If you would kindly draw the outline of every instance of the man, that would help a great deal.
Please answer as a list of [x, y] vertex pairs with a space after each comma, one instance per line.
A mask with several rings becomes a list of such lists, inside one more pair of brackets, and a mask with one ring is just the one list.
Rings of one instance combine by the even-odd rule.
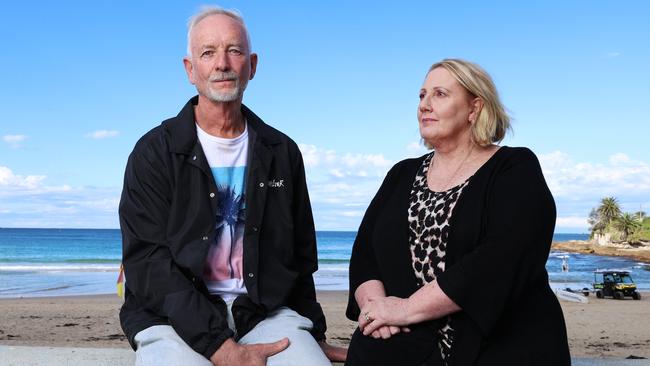
[[346, 350], [324, 343], [326, 325], [322, 309], [316, 299], [312, 274], [317, 268], [315, 235], [302, 158], [296, 144], [285, 135], [267, 125], [242, 103], [243, 93], [257, 66], [257, 54], [251, 53], [248, 34], [241, 17], [232, 11], [210, 7], [190, 19], [188, 34], [188, 55], [183, 61], [190, 82], [196, 86], [199, 95], [191, 99], [176, 117], [166, 120], [139, 140], [129, 158], [119, 210], [123, 242], [123, 261], [127, 280], [124, 303], [120, 315], [122, 326], [136, 352], [136, 365], [267, 365], [287, 365], [330, 365], [328, 358], [344, 360]]

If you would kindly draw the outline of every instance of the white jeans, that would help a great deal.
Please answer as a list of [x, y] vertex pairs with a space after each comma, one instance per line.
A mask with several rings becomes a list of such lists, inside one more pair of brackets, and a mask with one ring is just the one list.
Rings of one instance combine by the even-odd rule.
[[[270, 357], [267, 361], [267, 366], [332, 366], [313, 337], [309, 332], [314, 325], [311, 321], [285, 306], [275, 311], [270, 313], [267, 318], [259, 323], [238, 342], [242, 344], [272, 343], [286, 337], [290, 339], [290, 346], [282, 352]], [[212, 366], [211, 362], [202, 355], [196, 352], [181, 339], [171, 326], [165, 325], [158, 325], [147, 328], [136, 334], [135, 341], [137, 348], [135, 366], [174, 366], [178, 365], [187, 366]], [[231, 304], [228, 304], [228, 324], [233, 328], [232, 315], [230, 311]]]

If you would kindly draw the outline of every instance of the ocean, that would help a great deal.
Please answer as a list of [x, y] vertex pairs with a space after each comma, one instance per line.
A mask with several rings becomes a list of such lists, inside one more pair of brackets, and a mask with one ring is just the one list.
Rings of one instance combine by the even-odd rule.
[[[115, 293], [115, 285], [121, 257], [121, 238], [119, 230], [69, 229], [20, 229], [0, 228], [0, 298], [55, 296]], [[625, 258], [557, 252], [552, 252], [547, 262], [547, 267], [553, 287], [590, 287], [595, 269], [611, 268], [628, 269], [640, 290], [650, 290], [650, 263], [642, 263]], [[356, 233], [352, 232], [318, 231], [317, 236], [319, 260], [319, 269], [315, 275], [316, 288], [320, 290], [345, 290], [349, 287], [347, 275], [351, 249]], [[587, 240], [588, 234], [555, 234], [554, 241]], [[563, 256], [568, 256], [569, 273], [561, 272]]]

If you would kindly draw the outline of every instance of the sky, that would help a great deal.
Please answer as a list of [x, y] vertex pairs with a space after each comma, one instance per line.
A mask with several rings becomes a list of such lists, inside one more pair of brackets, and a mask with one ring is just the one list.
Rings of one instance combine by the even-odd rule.
[[[513, 131], [501, 145], [529, 147], [537, 154], [558, 208], [556, 232], [588, 233], [587, 215], [603, 196], [616, 196], [624, 212], [650, 211], [650, 92], [649, 1], [626, 1], [448, 2], [428, 0], [399, 2], [363, 1], [294, 2], [290, 1], [224, 1], [216, 4], [242, 12], [259, 58], [257, 73], [245, 92], [244, 103], [271, 125], [291, 136], [300, 146], [304, 159], [317, 230], [356, 230], [366, 208], [390, 167], [400, 160], [427, 153], [419, 138], [416, 116], [419, 89], [430, 64], [445, 58], [462, 58], [478, 63], [492, 75], [504, 104], [513, 118]], [[126, 159], [139, 137], [176, 113], [195, 93], [181, 64], [186, 48], [186, 21], [205, 2], [179, 1], [44, 2], [4, 2], [0, 7], [0, 35], [3, 47], [0, 74], [0, 227], [119, 228], [117, 211]]]

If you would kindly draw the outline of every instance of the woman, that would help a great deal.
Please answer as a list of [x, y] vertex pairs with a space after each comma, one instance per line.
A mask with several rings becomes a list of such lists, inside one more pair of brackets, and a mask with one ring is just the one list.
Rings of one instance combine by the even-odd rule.
[[351, 342], [346, 365], [568, 365], [570, 361], [564, 320], [560, 306], [549, 286], [545, 268], [555, 224], [555, 206], [535, 155], [528, 149], [497, 146], [509, 128], [509, 121], [490, 76], [478, 66], [463, 60], [447, 59], [431, 66], [422, 86], [417, 114], [422, 140], [435, 151], [420, 158], [404, 160], [391, 169], [365, 215], [355, 241], [350, 264], [350, 295], [347, 317], [360, 322]]

